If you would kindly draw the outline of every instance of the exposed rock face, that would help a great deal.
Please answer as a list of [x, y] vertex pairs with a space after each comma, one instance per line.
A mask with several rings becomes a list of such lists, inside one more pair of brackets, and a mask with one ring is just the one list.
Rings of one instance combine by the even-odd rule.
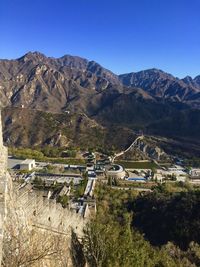
[[167, 160], [165, 159], [169, 158], [167, 154], [157, 146], [156, 142], [152, 140], [148, 139], [146, 140], [140, 140], [138, 143], [138, 147], [147, 158], [154, 159], [159, 161], [160, 160]]
[[[43, 194], [34, 192], [28, 185], [21, 190], [20, 185], [16, 186], [14, 191], [12, 188], [12, 180], [7, 171], [7, 150], [3, 145], [1, 115], [0, 112], [0, 266], [2, 266], [2, 259], [4, 254], [4, 263], [6, 262], [5, 266], [11, 266], [12, 259], [16, 258], [17, 253], [23, 253], [22, 247], [19, 246], [19, 242], [25, 243], [24, 253], [26, 248], [31, 250], [29, 242], [36, 242], [35, 240], [31, 238], [33, 234], [37, 232], [38, 237], [36, 246], [42, 249], [41, 243], [41, 235], [44, 235], [45, 230], [47, 233], [46, 239], [43, 239], [43, 246], [47, 247], [43, 249], [48, 249], [48, 244], [45, 242], [53, 242], [55, 239], [47, 240], [50, 235], [61, 236], [58, 238], [60, 246], [57, 250], [65, 248], [65, 253], [57, 251], [59, 255], [66, 254], [66, 260], [65, 265], [72, 267], [69, 247], [71, 242], [70, 238], [71, 230], [73, 227], [77, 235], [81, 235], [85, 222], [78, 214], [69, 211], [62, 208], [61, 205], [52, 200], [44, 199]], [[54, 256], [41, 259], [36, 262], [33, 266], [63, 266], [62, 263], [63, 259], [56, 259]], [[35, 226], [37, 230], [34, 232], [31, 229]], [[10, 257], [11, 259], [6, 260], [5, 257]], [[32, 251], [26, 252], [27, 256]], [[23, 258], [24, 254], [22, 256], [22, 263], [25, 258]], [[12, 254], [10, 254], [10, 249], [12, 250]], [[49, 218], [51, 218], [51, 222], [49, 222]], [[15, 232], [7, 232], [12, 230]], [[67, 236], [64, 240], [63, 236]], [[41, 252], [40, 257], [43, 252]]]
[[84, 103], [84, 98], [88, 99], [87, 101], [97, 93], [107, 89], [111, 84], [114, 85], [121, 86], [117, 76], [111, 72], [105, 69], [94, 61], [89, 61], [83, 58], [68, 56], [67, 55], [57, 59], [55, 58], [49, 58], [42, 54], [37, 52], [33, 53], [29, 53], [18, 59], [14, 60], [0, 60], [0, 94], [1, 100], [4, 106], [10, 105], [15, 106], [22, 106], [29, 108], [39, 109], [53, 111], [57, 112], [65, 109], [67, 105], [71, 103], [79, 105], [79, 98]]
[[9, 191], [11, 190], [12, 184], [11, 178], [7, 172], [7, 149], [3, 146], [2, 129], [1, 116], [1, 112], [0, 115], [0, 265], [1, 267], [2, 255], [3, 238], [4, 230], [4, 224], [6, 217], [7, 209], [7, 205], [9, 197]]
[[139, 139], [136, 144], [135, 146], [134, 146], [127, 152], [121, 158], [128, 160], [149, 160], [153, 159], [157, 161], [164, 160], [168, 160], [171, 158], [158, 146], [158, 142], [154, 139], [149, 137], [144, 137], [143, 139]]
[[3, 143], [2, 130], [2, 125], [1, 112], [0, 113], [0, 147], [2, 148], [3, 147]]
[[60, 112], [70, 108], [73, 111], [80, 110], [92, 115], [100, 110], [106, 105], [110, 105], [117, 96], [132, 94], [134, 86], [137, 95], [144, 99], [155, 100], [160, 98], [170, 100], [186, 103], [196, 107], [200, 107], [200, 79], [198, 75], [195, 79], [188, 77], [182, 80], [160, 70], [154, 69], [143, 71], [136, 73], [131, 73], [118, 76], [103, 67], [97, 63], [83, 58], [66, 55], [60, 58], [47, 57], [39, 52], [30, 52], [18, 59], [14, 60], [0, 60], [0, 95], [2, 103], [6, 106], [22, 106], [30, 108], [54, 112]]

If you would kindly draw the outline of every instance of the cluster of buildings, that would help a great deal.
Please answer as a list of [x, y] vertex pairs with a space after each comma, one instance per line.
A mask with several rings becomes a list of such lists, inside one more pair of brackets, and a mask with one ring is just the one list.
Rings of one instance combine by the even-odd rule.
[[[28, 159], [18, 162], [18, 170], [26, 170], [28, 174], [24, 176], [24, 183], [22, 187], [36, 178], [39, 179], [42, 184], [48, 188], [54, 187], [55, 185], [59, 185], [59, 191], [55, 193], [57, 197], [68, 196], [71, 200], [73, 195], [72, 185], [76, 188], [84, 182], [83, 173], [87, 175], [87, 183], [84, 183], [85, 188], [82, 197], [78, 200], [70, 201], [70, 207], [85, 218], [89, 214], [91, 209], [96, 211], [96, 203], [94, 197], [94, 193], [96, 182], [97, 180], [101, 180], [106, 183], [110, 177], [112, 181], [120, 180], [126, 184], [134, 183], [138, 183], [138, 188], [143, 186], [139, 186], [140, 183], [149, 183], [172, 181], [186, 182], [186, 180], [193, 183], [200, 183], [200, 169], [194, 168], [187, 171], [182, 165], [175, 165], [168, 167], [158, 167], [154, 172], [150, 169], [126, 169], [118, 164], [114, 164], [108, 159], [97, 160], [95, 153], [87, 153], [86, 158], [86, 165], [53, 164], [54, 166], [58, 165], [63, 167], [64, 171], [65, 172], [56, 174], [45, 172], [39, 172], [38, 169], [46, 167], [44, 163], [36, 163], [34, 159]], [[52, 198], [55, 194], [49, 189], [47, 196], [48, 199]]]
[[159, 182], [162, 182], [166, 180], [171, 180], [181, 182], [185, 182], [188, 177], [188, 173], [185, 169], [184, 167], [177, 165], [173, 166], [175, 167], [164, 168], [158, 169], [157, 170], [154, 176], [154, 179]]

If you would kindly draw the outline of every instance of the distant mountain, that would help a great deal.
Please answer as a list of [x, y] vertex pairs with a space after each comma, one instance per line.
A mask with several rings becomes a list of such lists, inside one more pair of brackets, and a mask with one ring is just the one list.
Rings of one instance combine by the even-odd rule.
[[195, 80], [188, 76], [182, 80], [175, 77], [169, 74], [157, 69], [150, 69], [134, 73], [124, 74], [119, 76], [120, 81], [126, 86], [131, 87], [139, 87], [146, 91], [152, 96], [157, 98], [168, 99], [181, 102], [186, 103], [194, 107], [200, 107], [200, 77], [196, 77]]
[[[70, 143], [80, 145], [112, 147], [112, 146], [121, 147], [128, 143], [133, 137], [136, 132], [141, 130], [148, 134], [159, 135], [174, 138], [185, 137], [192, 142], [200, 138], [200, 133], [198, 125], [192, 128], [192, 123], [199, 124], [200, 113], [194, 109], [200, 109], [200, 75], [193, 79], [188, 76], [181, 80], [160, 70], [154, 69], [133, 73], [125, 74], [118, 76], [95, 62], [75, 56], [66, 55], [59, 58], [48, 57], [38, 52], [30, 52], [15, 60], [0, 60], [0, 99], [3, 106], [8, 108], [9, 113], [4, 113], [5, 126], [4, 135], [7, 144], [31, 146], [46, 144], [50, 140], [54, 145], [66, 146]], [[62, 122], [57, 125], [57, 119], [62, 121], [67, 116], [77, 118], [68, 127], [73, 129], [73, 134], [65, 133], [58, 143], [56, 132], [66, 132]], [[20, 114], [21, 121], [17, 121], [16, 114]], [[46, 132], [48, 124], [52, 131]], [[97, 141], [98, 136], [103, 142]], [[54, 117], [49, 120], [49, 114]], [[176, 126], [181, 122], [181, 128]], [[23, 129], [22, 123], [27, 125]]]
[[34, 52], [32, 53], [28, 53], [19, 59], [13, 60], [0, 60], [0, 98], [4, 106], [22, 106], [36, 109], [40, 109], [58, 112], [63, 110], [72, 102], [76, 102], [80, 98], [84, 99], [85, 96], [89, 99], [98, 92], [100, 92], [114, 85], [121, 87], [117, 76], [93, 61], [89, 61], [80, 57], [65, 56], [57, 59], [53, 58], [49, 58], [38, 52]]
[[80, 57], [67, 55], [59, 58], [48, 57], [38, 52], [29, 52], [20, 58], [13, 60], [0, 60], [0, 98], [4, 106], [22, 106], [35, 109], [48, 110], [52, 112], [60, 112], [69, 108], [74, 111], [79, 110], [83, 111], [91, 115], [91, 111], [100, 110], [105, 101], [101, 98], [109, 95], [113, 100], [113, 94], [120, 93], [128, 94], [132, 92], [130, 89], [134, 88], [145, 98], [157, 100], [167, 100], [184, 103], [194, 107], [200, 108], [200, 75], [193, 79], [188, 76], [182, 80], [160, 70], [152, 69], [134, 73], [125, 74], [117, 76], [97, 63]]

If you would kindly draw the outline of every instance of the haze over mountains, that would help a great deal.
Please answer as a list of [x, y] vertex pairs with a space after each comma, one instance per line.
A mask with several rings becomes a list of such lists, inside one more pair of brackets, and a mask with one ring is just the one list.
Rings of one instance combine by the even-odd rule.
[[[24, 111], [32, 109], [43, 112], [60, 113], [66, 112], [72, 114], [82, 114], [97, 124], [95, 127], [110, 129], [114, 125], [117, 127], [124, 127], [130, 130], [142, 130], [150, 134], [158, 135], [176, 138], [181, 137], [198, 140], [200, 127], [200, 75], [195, 78], [187, 77], [183, 79], [179, 79], [169, 74], [157, 69], [153, 69], [142, 71], [135, 73], [123, 74], [118, 76], [103, 67], [97, 63], [83, 58], [66, 55], [60, 58], [47, 57], [39, 52], [30, 52], [18, 59], [12, 60], [0, 60], [0, 97], [3, 107], [9, 107], [9, 115], [5, 115], [7, 123], [7, 131], [6, 140], [12, 140], [14, 125], [12, 118], [11, 110], [16, 113], [16, 107], [20, 108], [24, 107]], [[23, 139], [21, 142], [15, 138], [14, 144], [23, 144]], [[177, 127], [177, 120], [181, 121], [179, 127]], [[26, 144], [35, 145], [27, 140]], [[10, 118], [11, 123], [8, 122]]]

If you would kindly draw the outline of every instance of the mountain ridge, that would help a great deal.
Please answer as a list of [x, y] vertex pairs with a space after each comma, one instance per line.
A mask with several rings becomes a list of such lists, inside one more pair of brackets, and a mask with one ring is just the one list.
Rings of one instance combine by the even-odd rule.
[[[45, 102], [45, 98], [52, 102], [50, 95], [55, 92], [53, 96], [58, 103], [54, 105], [57, 106], [56, 111], [61, 110], [67, 105], [69, 99], [74, 99], [83, 94], [83, 87], [86, 95], [88, 90], [89, 98], [93, 90], [99, 93], [106, 89], [113, 87], [120, 91], [128, 91], [122, 87], [135, 88], [140, 88], [148, 95], [157, 99], [169, 99], [173, 101], [179, 101], [196, 108], [200, 108], [200, 75], [193, 79], [188, 76], [183, 79], [177, 78], [170, 74], [156, 68], [141, 71], [122, 74], [118, 76], [94, 61], [90, 61], [86, 59], [77, 56], [65, 55], [59, 58], [47, 57], [41, 53], [36, 51], [34, 52], [29, 52], [17, 59], [13, 60], [0, 60], [0, 92], [2, 101], [4, 105], [26, 105], [30, 105], [30, 101], [33, 108], [39, 108], [34, 99], [27, 99], [22, 95], [25, 90], [29, 95], [35, 91], [37, 97], [42, 90], [43, 98], [43, 102]], [[65, 96], [65, 100], [61, 100], [53, 89], [60, 90], [59, 94]], [[48, 108], [48, 104], [43, 103], [44, 109]], [[47, 92], [49, 87], [49, 95]], [[42, 106], [41, 101], [40, 102], [40, 106]]]
[[[154, 69], [133, 73], [125, 74], [118, 76], [95, 62], [83, 58], [66, 55], [59, 58], [47, 57], [43, 54], [38, 52], [30, 52], [15, 60], [0, 60], [0, 98], [3, 106], [13, 109], [20, 107], [29, 115], [31, 110], [36, 110], [54, 114], [69, 115], [83, 113], [90, 119], [95, 121], [100, 126], [97, 130], [104, 126], [109, 132], [120, 127], [125, 127], [132, 131], [136, 131], [141, 130], [148, 133], [159, 134], [164, 136], [176, 138], [180, 134], [177, 128], [173, 131], [174, 120], [169, 118], [178, 118], [181, 122], [181, 117], [185, 115], [184, 123], [182, 136], [185, 134], [188, 140], [192, 137], [199, 139], [199, 133], [193, 133], [191, 129], [187, 130], [187, 126], [191, 128], [191, 124], [189, 120], [195, 110], [200, 108], [200, 79], [198, 75], [195, 79], [187, 77], [182, 80], [160, 70]], [[13, 120], [13, 125], [7, 133], [4, 139], [9, 140], [9, 136], [13, 136], [13, 131], [22, 131], [16, 127], [16, 120]], [[172, 131], [162, 131], [164, 121], [172, 126]], [[26, 139], [28, 135], [26, 132], [24, 143], [31, 144], [31, 140]], [[23, 144], [23, 140], [15, 139], [14, 144]], [[197, 116], [194, 121], [198, 123], [200, 115], [197, 111]], [[87, 132], [85, 126], [83, 136]], [[75, 121], [74, 124], [78, 125], [79, 121]], [[31, 131], [31, 125], [27, 131]], [[198, 130], [198, 126], [194, 129]]]
[[126, 86], [131, 87], [139, 87], [146, 91], [152, 96], [160, 98], [170, 99], [183, 102], [195, 107], [200, 108], [199, 102], [200, 94], [200, 86], [197, 81], [197, 78], [193, 79], [188, 77], [181, 79], [177, 78], [170, 74], [158, 69], [152, 68], [154, 69], [144, 70], [139, 72], [133, 73], [123, 74], [119, 76], [120, 81]]

